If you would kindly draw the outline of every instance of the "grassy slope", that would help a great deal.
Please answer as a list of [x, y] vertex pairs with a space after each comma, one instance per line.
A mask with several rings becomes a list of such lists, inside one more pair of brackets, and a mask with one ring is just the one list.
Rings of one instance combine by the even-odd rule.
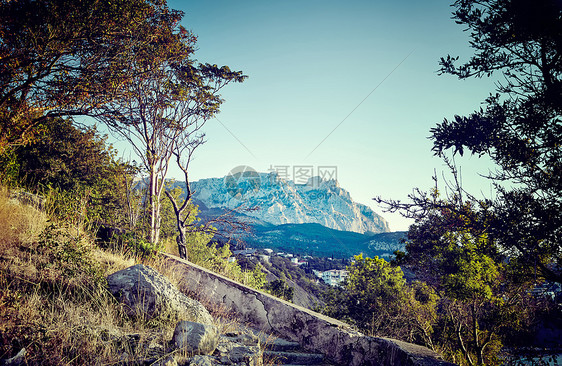
[[[137, 334], [141, 344], [147, 345], [152, 342], [163, 344], [170, 340], [177, 319], [164, 318], [148, 319], [126, 317], [122, 308], [107, 291], [105, 279], [106, 275], [140, 262], [139, 258], [126, 258], [121, 255], [96, 248], [86, 234], [75, 227], [63, 227], [49, 223], [45, 214], [29, 207], [13, 203], [8, 200], [5, 190], [0, 190], [0, 281], [0, 359], [12, 357], [23, 348], [27, 350], [26, 363], [31, 364], [51, 365], [70, 364], [117, 364], [125, 357], [129, 360], [144, 359], [148, 347], [130, 348], [129, 334]], [[174, 270], [157, 259], [152, 259], [148, 264], [165, 275], [181, 289], [180, 279], [174, 277]], [[228, 326], [230, 320], [222, 320], [218, 326]]]

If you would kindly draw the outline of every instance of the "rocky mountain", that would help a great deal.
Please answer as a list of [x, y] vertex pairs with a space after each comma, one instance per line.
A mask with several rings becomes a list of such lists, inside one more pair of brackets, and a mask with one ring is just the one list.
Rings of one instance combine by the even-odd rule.
[[193, 199], [202, 203], [209, 209], [220, 208], [235, 209], [249, 216], [274, 225], [291, 224], [316, 223], [332, 229], [362, 233], [381, 233], [390, 232], [388, 222], [367, 206], [353, 201], [348, 191], [340, 187], [336, 180], [323, 180], [318, 177], [310, 178], [306, 184], [302, 185], [280, 179], [275, 173], [268, 173], [244, 172], [221, 178], [210, 178], [193, 182], [189, 185], [194, 193]]

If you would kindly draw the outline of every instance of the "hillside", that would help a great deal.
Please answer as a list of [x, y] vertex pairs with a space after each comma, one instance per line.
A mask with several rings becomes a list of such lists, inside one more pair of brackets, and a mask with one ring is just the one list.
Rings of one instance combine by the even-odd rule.
[[348, 258], [361, 253], [370, 257], [376, 256], [388, 258], [396, 249], [404, 250], [404, 245], [399, 241], [405, 236], [405, 232], [382, 233], [370, 235], [347, 231], [343, 231], [327, 228], [319, 224], [287, 224], [275, 226], [255, 226], [252, 234], [247, 236], [245, 240], [250, 247], [263, 248], [270, 248], [298, 254], [304, 254], [322, 257]]

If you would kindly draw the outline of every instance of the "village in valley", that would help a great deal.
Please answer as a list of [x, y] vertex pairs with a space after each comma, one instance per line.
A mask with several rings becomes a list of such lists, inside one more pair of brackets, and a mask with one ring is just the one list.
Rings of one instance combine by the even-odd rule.
[[[334, 263], [333, 268], [327, 269], [318, 269], [324, 266], [313, 265], [320, 259], [309, 255], [300, 255], [282, 252], [277, 252], [272, 249], [267, 248], [263, 249], [256, 249], [250, 248], [242, 250], [234, 250], [233, 255], [229, 259], [230, 262], [235, 262], [238, 258], [243, 257], [250, 260], [258, 261], [265, 266], [271, 266], [271, 257], [283, 258], [288, 261], [292, 266], [302, 268], [307, 273], [312, 273], [316, 278], [316, 283], [323, 283], [332, 286], [338, 286], [347, 276], [349, 271], [342, 267], [342, 261], [336, 261], [332, 258], [326, 258], [326, 261]], [[310, 261], [315, 259], [317, 261]]]

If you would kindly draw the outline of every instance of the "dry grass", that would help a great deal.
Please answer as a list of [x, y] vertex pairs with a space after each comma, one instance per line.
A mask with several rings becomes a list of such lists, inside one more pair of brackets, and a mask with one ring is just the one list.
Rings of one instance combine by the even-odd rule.
[[[123, 308], [108, 291], [105, 277], [109, 274], [141, 262], [139, 258], [126, 257], [117, 251], [102, 250], [96, 247], [86, 233], [76, 229], [79, 225], [54, 225], [48, 221], [47, 215], [33, 208], [10, 201], [6, 191], [0, 187], [0, 360], [12, 357], [25, 347], [27, 353], [25, 363], [31, 365], [105, 365], [141, 362], [147, 359], [155, 359], [169, 356], [166, 346], [171, 338], [175, 325], [165, 314], [155, 319], [144, 319], [140, 317], [128, 317]], [[222, 334], [238, 330], [240, 326], [232, 312], [224, 306], [216, 306], [202, 298], [198, 298], [214, 317]], [[186, 293], [185, 279], [181, 272], [162, 256], [142, 261], [160, 272], [182, 291]], [[175, 245], [168, 243], [168, 251], [176, 250]]]
[[47, 219], [46, 215], [30, 206], [24, 205], [20, 205], [17, 201], [9, 199], [7, 188], [0, 187], [0, 233], [3, 233], [0, 237], [0, 247], [5, 250], [15, 243], [24, 242], [24, 243], [33, 242], [42, 231], [46, 225]]
[[23, 348], [27, 350], [26, 364], [57, 365], [109, 364], [153, 358], [165, 351], [154, 345], [165, 344], [170, 339], [173, 331], [168, 324], [161, 324], [156, 320], [130, 319], [106, 288], [105, 275], [135, 264], [135, 259], [128, 259], [115, 253], [105, 252], [95, 248], [88, 237], [76, 231], [47, 224], [46, 215], [30, 207], [9, 201], [6, 190], [0, 190], [0, 359], [12, 357]]

